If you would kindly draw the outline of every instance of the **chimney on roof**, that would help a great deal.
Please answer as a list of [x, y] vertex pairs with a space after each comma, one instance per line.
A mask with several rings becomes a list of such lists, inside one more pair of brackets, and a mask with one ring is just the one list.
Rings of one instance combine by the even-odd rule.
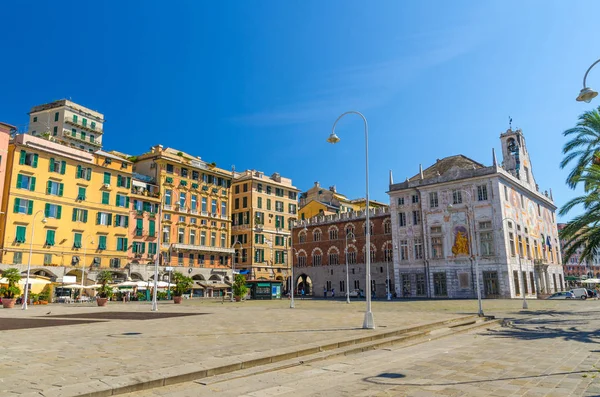
[[389, 170], [389, 184], [390, 186], [393, 185], [393, 179], [392, 170]]
[[336, 193], [336, 185], [333, 185], [329, 187], [329, 190], [335, 193]]
[[320, 187], [320, 185], [318, 181], [315, 181], [314, 184], [315, 187]]
[[156, 145], [151, 148], [153, 154], [154, 153], [159, 153], [163, 151], [163, 146], [159, 144], [157, 145]]
[[419, 166], [420, 179], [422, 180], [424, 179], [422, 165], [421, 163]]

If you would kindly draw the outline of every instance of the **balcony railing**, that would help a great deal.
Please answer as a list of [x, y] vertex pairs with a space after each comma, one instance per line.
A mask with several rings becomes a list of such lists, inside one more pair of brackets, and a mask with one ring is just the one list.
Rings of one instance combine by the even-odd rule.
[[65, 116], [65, 122], [78, 127], [87, 131], [94, 132], [102, 135], [103, 131], [101, 127], [100, 129], [97, 125], [93, 128], [92, 129], [91, 124], [88, 124], [84, 125], [82, 121], [78, 119], [77, 121], [76, 121], [71, 118], [66, 118]]
[[83, 138], [81, 132], [76, 132], [74, 135], [72, 131], [65, 129], [63, 131], [63, 137], [65, 137], [79, 141], [88, 143], [89, 144], [100, 147], [101, 143], [95, 140], [91, 141], [91, 137], [87, 136]]
[[230, 254], [235, 253], [235, 250], [231, 248], [220, 247], [216, 247], [200, 245], [196, 245], [176, 243], [172, 245], [172, 250], [187, 250], [207, 252]]

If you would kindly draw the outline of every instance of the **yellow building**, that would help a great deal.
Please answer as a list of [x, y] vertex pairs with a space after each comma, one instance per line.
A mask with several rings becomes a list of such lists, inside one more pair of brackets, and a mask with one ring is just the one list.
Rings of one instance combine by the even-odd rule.
[[[215, 281], [214, 289], [225, 289], [224, 281], [229, 281], [231, 270], [231, 256], [233, 252], [229, 244], [231, 228], [230, 209], [230, 192], [232, 173], [184, 152], [157, 144], [147, 153], [137, 156], [134, 166], [136, 175], [145, 175], [159, 187], [163, 215], [158, 226], [162, 257], [161, 266], [179, 267], [178, 271], [182, 271], [194, 277], [199, 281]], [[209, 297], [212, 293], [207, 287], [205, 292]]]
[[122, 269], [126, 265], [129, 246], [128, 226], [129, 222], [129, 195], [131, 188], [132, 162], [101, 151], [94, 153], [69, 147], [52, 141], [52, 137], [42, 138], [29, 135], [17, 135], [9, 146], [2, 210], [5, 214], [1, 217], [0, 242], [2, 246], [2, 262], [6, 264], [27, 264], [29, 260], [29, 248], [33, 253], [31, 259], [32, 268], [39, 266], [59, 266], [72, 267], [76, 271], [71, 273], [80, 276], [84, 267], [87, 273], [102, 268]]
[[293, 186], [291, 179], [282, 177], [277, 173], [267, 177], [260, 171], [248, 170], [242, 173], [236, 173], [232, 186], [232, 208], [231, 213], [233, 221], [232, 232], [232, 245], [235, 244], [236, 254], [236, 270], [245, 270], [251, 279], [276, 280], [283, 281], [287, 279], [290, 266], [290, 242], [291, 222], [297, 219], [297, 200], [299, 190]]

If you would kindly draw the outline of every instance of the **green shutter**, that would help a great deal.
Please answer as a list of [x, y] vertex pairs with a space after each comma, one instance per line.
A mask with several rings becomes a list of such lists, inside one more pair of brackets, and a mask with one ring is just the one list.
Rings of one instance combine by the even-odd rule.
[[130, 200], [129, 196], [126, 196], [125, 199], [125, 207], [128, 208], [129, 208]]
[[25, 150], [21, 150], [20, 152], [19, 163], [21, 165], [25, 164], [26, 154], [27, 154]]
[[15, 198], [14, 205], [14, 211], [12, 212], [17, 213], [19, 212], [20, 203], [20, 199], [19, 198]]
[[109, 192], [102, 192], [102, 204], [109, 204]]
[[51, 194], [52, 182], [53, 181], [48, 181], [47, 184], [47, 194]]
[[86, 188], [84, 187], [79, 187], [78, 190], [78, 199], [83, 200], [85, 200], [86, 196]]
[[37, 168], [38, 160], [38, 154], [34, 154], [33, 157], [32, 167], [35, 168]]
[[96, 223], [96, 225], [99, 225], [100, 224], [101, 212], [97, 212]]
[[121, 176], [119, 175], [117, 175], [117, 187], [121, 187], [122, 186], [121, 181]]
[[19, 174], [17, 176], [17, 181], [16, 186], [17, 188], [21, 188], [22, 186], [22, 176], [23, 175]]
[[91, 168], [87, 168], [87, 171], [86, 180], [90, 181], [91, 179], [92, 170]]
[[112, 219], [113, 215], [112, 214], [108, 214], [108, 226], [111, 226], [112, 224]]
[[120, 196], [119, 194], [116, 194], [115, 206], [119, 206], [119, 202]]
[[66, 171], [66, 161], [61, 161], [60, 173], [64, 175]]
[[52, 245], [55, 245], [55, 234], [56, 234], [55, 230], [49, 230], [50, 234], [50, 236], [51, 240], [50, 240]]
[[104, 173], [103, 182], [105, 184], [110, 184], [111, 174], [107, 172]]
[[87, 222], [88, 214], [88, 210], [83, 210], [83, 222], [85, 223]]
[[62, 207], [63, 206], [59, 205], [57, 207], [57, 214], [56, 218], [59, 219], [61, 219]]
[[125, 227], [128, 227], [129, 221], [128, 223], [129, 218], [126, 216], [124, 217], [125, 221]]
[[124, 240], [124, 244], [123, 251], [127, 251], [128, 247], [128, 239], [126, 238], [122, 239]]
[[50, 158], [49, 161], [49, 172], [53, 172], [54, 170], [54, 166], [55, 162], [54, 158]]
[[131, 188], [131, 177], [127, 177], [126, 184], [126, 188]]
[[258, 244], [259, 240], [259, 235], [257, 234], [255, 234], [255, 243]]
[[28, 205], [28, 209], [27, 214], [30, 215], [33, 213], [33, 200], [29, 200]]
[[36, 181], [36, 177], [31, 177], [31, 181], [29, 190], [31, 191], [35, 191]]
[[82, 168], [80, 165], [77, 165], [76, 176], [76, 178], [81, 178], [81, 174]]
[[77, 210], [75, 207], [73, 210], [72, 216], [72, 220], [73, 222], [77, 221]]
[[46, 203], [45, 206], [45, 208], [44, 213], [46, 218], [49, 217], [50, 204]]
[[62, 198], [64, 189], [64, 185], [65, 184], [61, 183], [60, 182], [58, 192], [58, 196], [61, 196]]
[[144, 254], [145, 252], [145, 244], [146, 243], [142, 242], [141, 247], [141, 253]]
[[149, 221], [149, 232], [150, 236], [154, 236], [155, 234], [155, 221]]

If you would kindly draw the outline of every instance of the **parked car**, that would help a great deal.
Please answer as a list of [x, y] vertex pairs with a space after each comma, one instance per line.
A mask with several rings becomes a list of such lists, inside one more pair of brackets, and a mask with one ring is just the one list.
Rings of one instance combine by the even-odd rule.
[[583, 288], [575, 288], [569, 291], [570, 292], [575, 296], [575, 298], [584, 300], [588, 298], [588, 294], [587, 289]]
[[348, 294], [350, 298], [355, 298], [364, 297], [364, 294], [362, 290], [358, 289], [351, 290]]
[[575, 295], [573, 293], [566, 291], [564, 292], [559, 292], [555, 293], [547, 298], [548, 299], [575, 299]]
[[594, 290], [587, 289], [588, 298], [598, 298], [598, 295], [596, 291]]

